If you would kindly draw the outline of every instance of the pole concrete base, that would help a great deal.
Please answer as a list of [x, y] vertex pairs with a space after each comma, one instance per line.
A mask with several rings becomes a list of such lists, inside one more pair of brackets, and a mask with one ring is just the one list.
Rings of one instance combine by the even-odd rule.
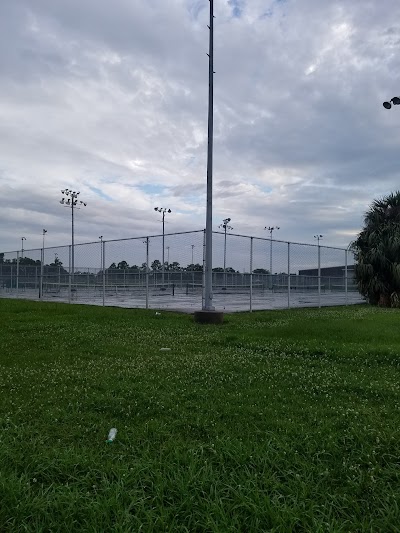
[[194, 312], [194, 321], [198, 323], [207, 324], [223, 324], [223, 318], [224, 314], [220, 311], [210, 310], [202, 310]]

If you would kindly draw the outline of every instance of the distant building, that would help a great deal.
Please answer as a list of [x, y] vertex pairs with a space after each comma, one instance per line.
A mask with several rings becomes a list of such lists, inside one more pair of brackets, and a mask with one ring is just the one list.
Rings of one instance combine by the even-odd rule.
[[[320, 269], [321, 277], [332, 277], [345, 278], [345, 272], [346, 266], [334, 266], [332, 267], [324, 267]], [[299, 276], [311, 276], [313, 277], [318, 276], [318, 268], [299, 270]], [[354, 265], [347, 266], [347, 275], [348, 279], [354, 279]]]

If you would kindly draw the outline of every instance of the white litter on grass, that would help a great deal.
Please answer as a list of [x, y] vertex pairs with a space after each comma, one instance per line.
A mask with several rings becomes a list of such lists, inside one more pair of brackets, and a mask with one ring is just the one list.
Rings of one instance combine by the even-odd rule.
[[156, 316], [160, 316], [162, 314], [158, 312], [155, 313]]
[[117, 429], [115, 428], [111, 428], [108, 435], [107, 441], [108, 443], [112, 443], [115, 439], [117, 433]]
[[171, 348], [160, 348], [160, 351], [171, 351]]

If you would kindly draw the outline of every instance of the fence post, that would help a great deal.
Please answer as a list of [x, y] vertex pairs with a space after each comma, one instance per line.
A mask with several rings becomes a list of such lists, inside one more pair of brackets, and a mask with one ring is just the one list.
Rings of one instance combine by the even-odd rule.
[[202, 309], [204, 309], [205, 299], [205, 249], [206, 245], [205, 243], [206, 235], [206, 231], [204, 228], [203, 233], [203, 256], [202, 275]]
[[291, 287], [290, 272], [290, 242], [288, 242], [288, 309], [290, 309], [290, 291]]
[[318, 307], [321, 308], [321, 275], [320, 256], [320, 245], [318, 242]]
[[146, 237], [146, 309], [150, 308], [149, 307], [149, 237]]
[[71, 303], [72, 291], [72, 276], [71, 257], [71, 245], [68, 246], [69, 250], [69, 267], [68, 286], [68, 303]]
[[106, 244], [104, 240], [102, 243], [102, 258], [101, 256], [102, 262], [102, 271], [103, 275], [102, 276], [102, 287], [103, 291], [102, 292], [102, 305], [105, 306], [105, 301], [106, 283], [105, 264], [105, 250]]
[[252, 299], [253, 279], [253, 237], [251, 237], [250, 240], [250, 312], [252, 312]]
[[348, 305], [348, 262], [347, 264], [348, 260], [347, 254], [348, 250], [346, 248], [345, 253], [345, 305]]
[[16, 295], [18, 298], [19, 292], [19, 251], [17, 251], [17, 260], [16, 269], [17, 267], [16, 276]]

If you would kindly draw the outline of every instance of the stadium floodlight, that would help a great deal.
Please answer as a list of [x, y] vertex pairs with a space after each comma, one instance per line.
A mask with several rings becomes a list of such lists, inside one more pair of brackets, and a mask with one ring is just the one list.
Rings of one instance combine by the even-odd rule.
[[222, 221], [224, 222], [217, 227], [224, 229], [224, 268], [223, 266], [224, 274], [224, 287], [226, 290], [226, 246], [227, 230], [231, 230], [234, 228], [228, 225], [228, 224], [231, 220], [231, 218], [227, 218]]
[[268, 227], [264, 227], [265, 230], [269, 231], [270, 235], [270, 239], [272, 240], [272, 235], [274, 230], [278, 230], [281, 228], [277, 226], [273, 227], [270, 227], [270, 226]]
[[70, 267], [71, 271], [71, 282], [73, 282], [74, 274], [74, 209], [79, 209], [83, 206], [86, 207], [87, 203], [79, 200], [80, 192], [73, 191], [67, 188], [60, 191], [64, 195], [60, 201], [60, 205], [61, 204], [65, 207], [71, 208], [71, 228], [72, 241], [71, 252], [71, 263]]
[[389, 101], [387, 101], [383, 102], [383, 104], [384, 108], [389, 109], [391, 109], [392, 105], [400, 105], [400, 97], [396, 97], [398, 96], [394, 97]]
[[154, 207], [154, 211], [162, 213], [162, 289], [164, 289], [165, 267], [165, 214], [168, 213], [172, 213], [171, 209], [164, 208], [160, 207]]
[[318, 235], [314, 235], [314, 238], [317, 239], [318, 245], [319, 245], [320, 238], [321, 240], [323, 237], [324, 236], [320, 234]]
[[25, 237], [21, 237], [22, 246], [21, 247], [21, 258], [23, 258], [24, 254], [24, 242], [26, 239]]
[[273, 273], [272, 270], [273, 266], [272, 255], [273, 251], [272, 244], [272, 235], [274, 230], [278, 230], [281, 228], [277, 226], [273, 227], [269, 226], [270, 227], [264, 227], [264, 231], [265, 230], [269, 231], [270, 235], [270, 287], [272, 290], [272, 277]]

